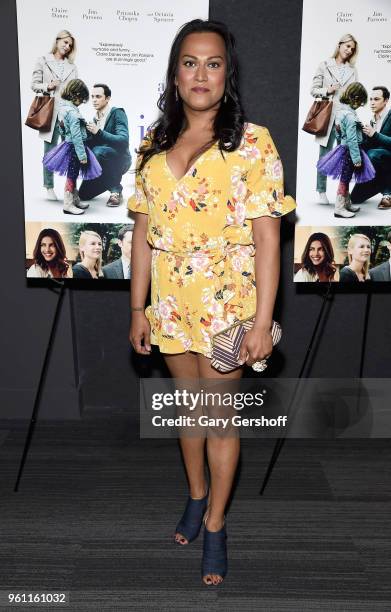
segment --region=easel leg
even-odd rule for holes
[[[70,307],[71,330],[72,334],[72,342],[74,362],[74,373],[75,385],[77,390],[78,398],[78,403],[80,415],[82,415],[84,403],[82,390],[80,382],[80,378],[79,371],[80,373],[78,354],[77,346],[76,323],[75,314],[74,297],[73,290],[69,287],[68,291]]]
[[[365,313],[364,318],[364,322],[362,342],[360,362],[359,375],[360,380],[363,376],[364,366],[366,346],[368,326],[372,294],[370,289],[367,294]]]
[[[356,411],[358,415],[360,408],[361,399],[362,391],[362,380],[364,371],[365,355],[366,349],[367,337],[369,318],[371,303],[372,293],[370,289],[367,294],[365,312],[364,317],[363,334],[362,338],[361,351],[359,372],[358,389]]]
[[[58,299],[49,337],[45,355],[35,398],[32,414],[21,461],[16,482],[14,488],[14,492],[17,492],[23,471],[27,456],[34,431],[39,410],[40,403],[52,347],[58,322],[65,290],[65,286],[64,282],[57,281],[53,279],[53,283],[61,288],[58,293]]]
[[[300,383],[304,373],[314,344],[317,336],[318,330],[322,321],[328,299],[330,295],[332,282],[329,282],[327,289],[323,297],[322,305],[319,312],[314,328],[300,371],[298,377],[292,396],[291,401],[288,408],[287,415],[289,415],[296,400]],[[259,494],[262,495],[266,487],[273,470],[275,464],[286,440],[286,437],[277,439],[273,451]]]

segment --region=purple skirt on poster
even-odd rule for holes
[[[346,170],[349,165],[352,169],[354,178],[356,183],[363,183],[371,181],[376,175],[375,169],[370,159],[364,150],[360,147],[361,160],[362,164],[360,168],[355,168],[351,159],[348,146],[344,145],[339,145],[318,160],[317,167],[321,174],[332,177],[334,179],[340,179],[342,175]]]
[[[76,154],[73,144],[67,141],[66,140],[52,149],[44,156],[43,161],[44,166],[49,170],[63,176],[67,175],[69,167]],[[85,146],[88,162],[87,164],[80,164],[79,176],[86,180],[90,180],[96,178],[102,174],[102,167],[94,154],[89,147]]]

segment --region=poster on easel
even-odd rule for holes
[[[130,253],[133,225],[127,210],[127,200],[134,188],[134,170],[137,148],[147,129],[158,117],[157,102],[164,89],[165,75],[171,43],[181,25],[195,18],[208,19],[209,0],[199,0],[194,4],[173,0],[117,0],[113,4],[102,0],[68,0],[61,2],[38,0],[33,3],[17,0],[17,12],[23,159],[26,253],[26,274],[28,278],[130,279]]]
[[[391,3],[387,0],[330,0],[326,3],[303,0],[297,176],[298,223],[296,227],[293,276],[295,282],[315,282],[364,283],[390,281],[391,224]]]

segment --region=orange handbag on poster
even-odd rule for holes
[[[45,132],[50,130],[53,115],[54,105],[54,96],[46,94],[37,94],[34,99],[30,107],[25,124],[33,129]]]
[[[315,99],[308,113],[302,129],[308,133],[319,136],[326,136],[331,116],[333,102],[332,99]]]

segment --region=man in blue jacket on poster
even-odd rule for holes
[[[363,146],[371,160],[376,170],[376,176],[373,180],[366,183],[359,183],[354,186],[351,195],[351,199],[353,203],[361,203],[380,192],[382,197],[378,205],[378,209],[383,210],[391,210],[391,110],[388,105],[390,98],[390,92],[386,86],[375,86],[372,90],[370,97],[370,104],[373,114],[373,118],[370,124],[363,127],[364,137],[364,141]]]
[[[131,167],[131,156],[129,150],[129,136],[127,116],[123,108],[114,107],[110,105],[111,95],[111,89],[105,84],[95,84],[91,92],[91,100],[96,113],[92,123],[87,123],[87,129],[89,133],[87,144],[92,150],[100,163],[103,171],[101,176],[95,179],[82,182],[79,191],[80,200],[89,200],[108,190],[111,194],[106,204],[110,207],[116,207],[122,204],[123,199],[121,182],[123,174]]]

